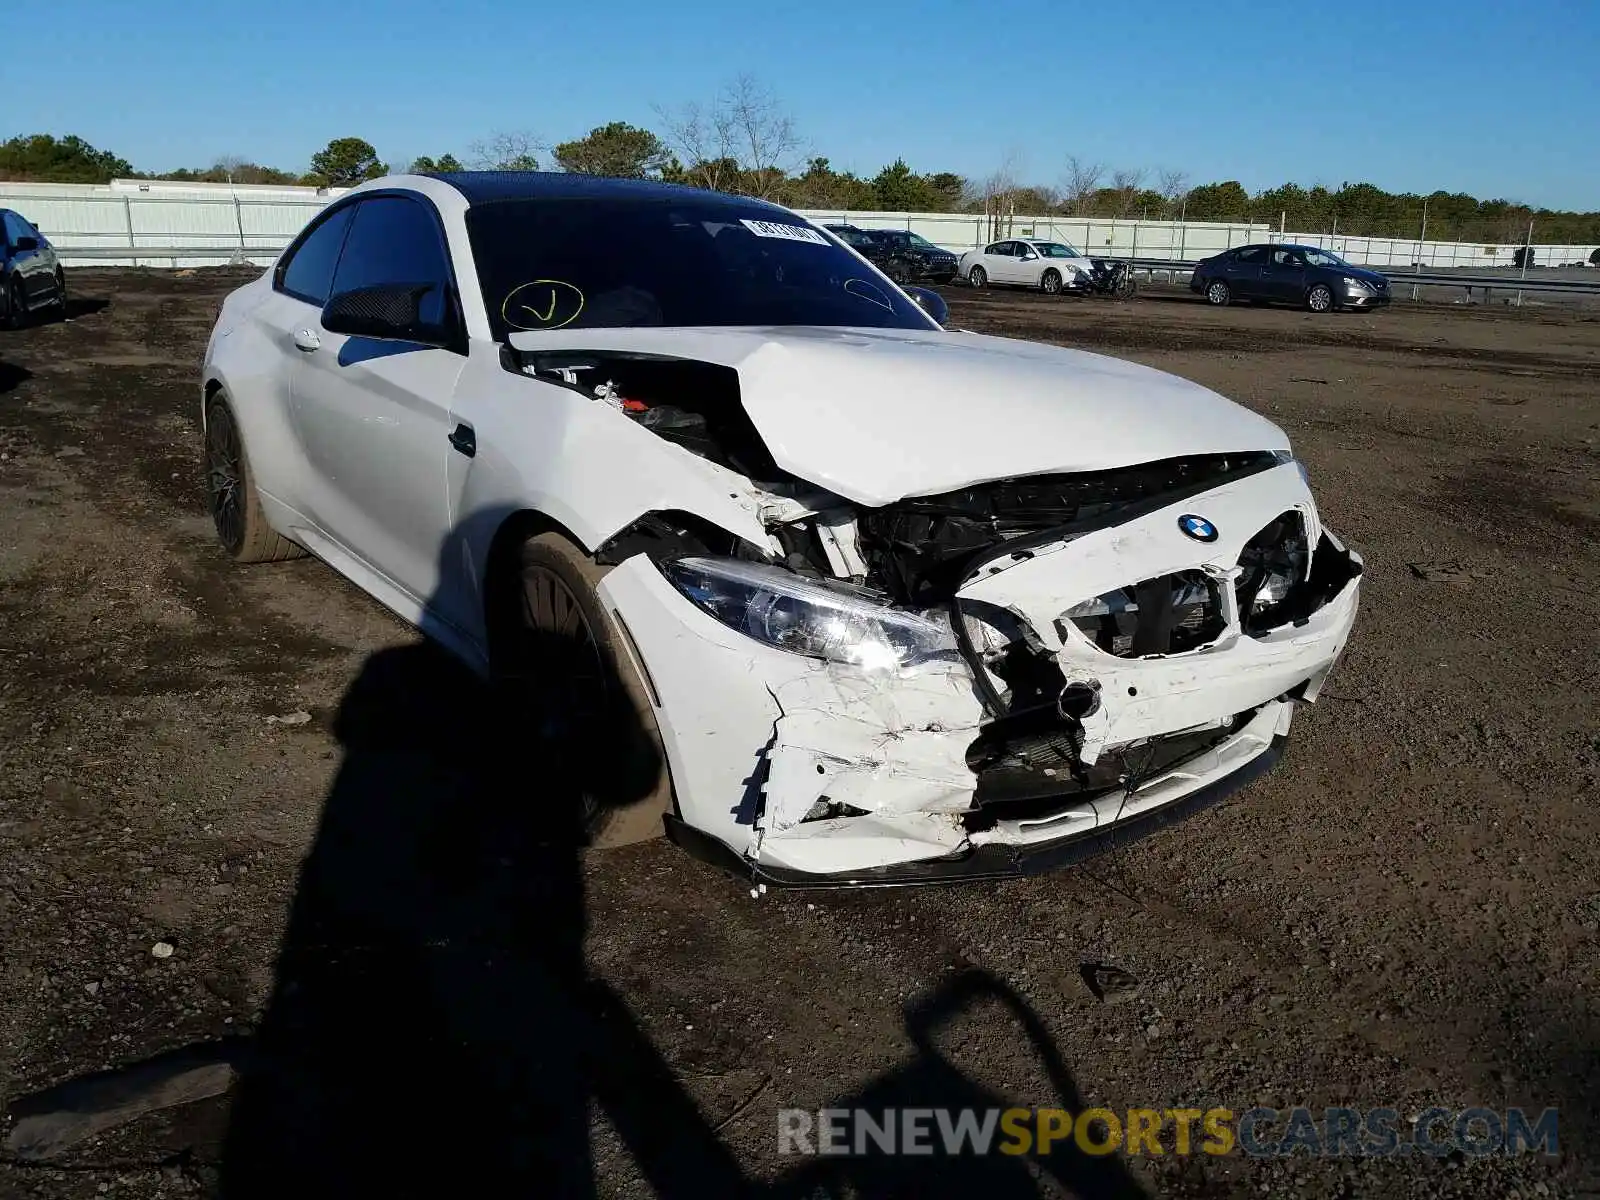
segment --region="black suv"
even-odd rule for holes
[[[1212,305],[1223,306],[1235,298],[1255,302],[1283,302],[1302,306],[1319,313],[1342,308],[1368,309],[1389,305],[1391,298],[1388,279],[1379,273],[1351,265],[1331,252],[1317,247],[1288,244],[1258,244],[1236,248],[1198,262],[1190,282],[1190,290],[1202,294]]]
[[[50,243],[35,227],[15,211],[0,208],[0,327],[14,329],[24,324],[29,312],[48,307],[65,313],[67,296],[64,272]]]
[[[956,256],[916,234],[901,230],[865,230],[849,224],[828,224],[823,226],[860,253],[897,283],[903,284],[925,280],[936,283],[946,283],[955,277],[957,266]]]

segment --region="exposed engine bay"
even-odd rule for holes
[[[1117,818],[1140,786],[1221,752],[1246,729],[1287,727],[1286,708],[1321,684],[1246,688],[1200,701],[1184,659],[1263,638],[1262,662],[1284,654],[1272,640],[1306,622],[1360,574],[1360,562],[1322,531],[1309,502],[1266,515],[1230,562],[1208,562],[1205,537],[1191,533],[1189,560],[1150,574],[1108,563],[1119,535],[1184,502],[1296,464],[1283,450],[1196,454],[1092,472],[999,479],[877,506],[856,504],[780,469],[741,402],[739,370],[716,363],[636,352],[564,350],[510,353],[512,369],[576,390],[721,472],[758,510],[770,543],[758,546],[688,512],[650,512],[599,548],[600,561],[619,565],[641,554],[724,624],[739,625],[741,604],[826,604],[830,596],[882,605],[881,634],[893,647],[957,664],[943,681],[860,684],[829,668],[838,702],[825,702],[815,682],[771,688],[782,715],[765,757],[765,803],[746,816],[769,838],[812,825],[819,834],[860,818],[950,812],[963,844],[1030,837],[1027,826],[1063,821],[1063,806],[1115,798]],[[696,572],[729,558],[792,573],[792,586],[718,567],[718,597]],[[948,647],[894,627],[894,614],[949,630]],[[842,719],[866,730],[857,756],[830,732]],[[1062,551],[1094,545],[1097,569],[1072,572]],[[808,655],[807,634],[785,629],[770,643]],[[1044,583],[1043,607],[1007,586],[1013,578]],[[966,692],[965,708],[924,696],[940,688]],[[1164,693],[1174,694],[1175,722],[1152,705]],[[905,654],[883,661],[904,668]]]

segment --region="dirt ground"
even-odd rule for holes
[[[506,742],[477,684],[317,561],[237,569],[215,550],[199,488],[196,369],[217,305],[239,274],[76,271],[74,319],[0,335],[0,1100],[197,1043],[243,1066],[232,1093],[142,1117],[44,1164],[0,1161],[0,1197],[120,1196],[461,1193],[545,1194],[1546,1196],[1573,1194],[1600,1179],[1600,321],[1575,312],[1402,306],[1370,316],[1202,306],[1177,290],[1123,304],[951,290],[954,325],[1104,351],[1184,374],[1267,414],[1290,432],[1328,521],[1369,563],[1357,633],[1321,704],[1300,714],[1284,764],[1230,801],[1112,855],[1030,881],[907,891],[762,894],[662,843],[582,857],[540,836],[539,809],[560,750]],[[1248,1158],[822,1159],[778,1156],[779,1108],[993,1104],[1150,1107],[1560,1108],[1560,1156],[1253,1160]],[[344,1166],[297,1183],[272,1140],[290,1126]],[[1085,964],[1115,964],[1138,981],[1131,997],[1105,1004],[1085,985]]]

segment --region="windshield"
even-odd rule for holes
[[[766,207],[726,200],[528,199],[479,204],[467,210],[466,222],[493,336],[501,341],[514,331],[594,327],[796,325],[927,329],[937,327],[914,303],[832,239],[799,219]]]
[[[930,250],[939,250],[940,248],[923,237],[915,233],[907,233],[906,237],[910,244],[919,249]]]
[[[1082,257],[1079,251],[1068,244],[1056,242],[1048,243],[1034,243],[1035,247],[1045,258],[1075,258]]]
[[[1318,266],[1341,268],[1350,268],[1350,264],[1338,256],[1328,251],[1315,248],[1305,248],[1304,253],[1307,260],[1311,265]]]

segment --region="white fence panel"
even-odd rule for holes
[[[73,258],[72,249],[153,248],[233,249],[250,262],[265,266],[340,190],[325,192],[299,187],[255,187],[151,181],[115,181],[111,186],[0,183],[0,207],[15,208],[37,224],[58,248],[68,265],[215,265],[219,258],[148,258],[131,253],[127,259]],[[1196,261],[1235,246],[1276,238],[1273,227],[1264,223],[1180,222],[1023,215],[996,220],[981,214],[800,210],[814,222],[909,230],[959,254],[1005,237],[1038,237],[1069,242],[1091,255]],[[1495,245],[1291,232],[1281,240],[1323,246],[1358,264],[1400,271],[1413,266],[1479,268],[1512,266],[1517,244]],[[1534,245],[1535,262],[1543,267],[1588,261],[1596,246]]]

